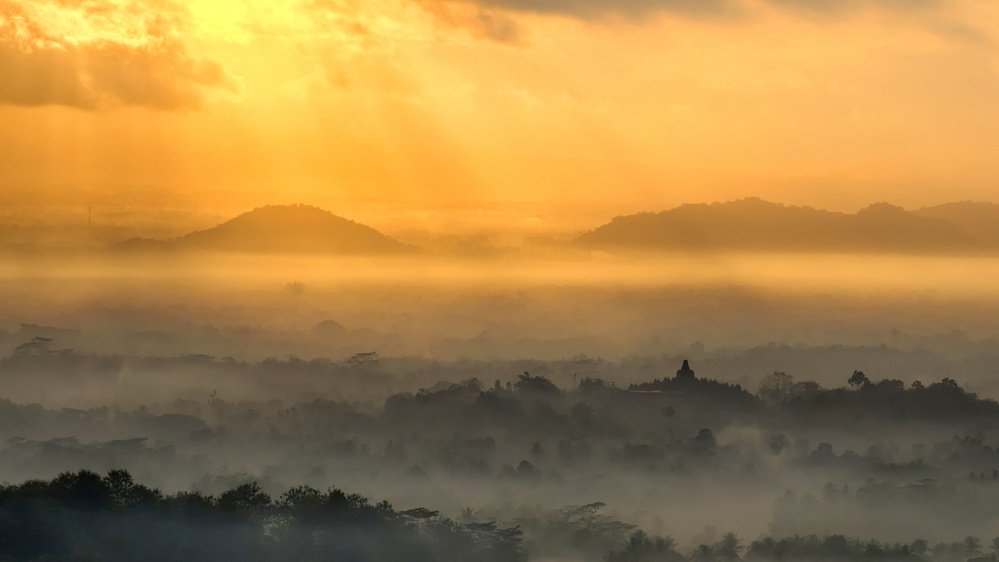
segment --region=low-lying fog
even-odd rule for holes
[[[754,346],[767,343],[881,345],[909,349],[934,335],[961,331],[976,341],[999,334],[999,259],[878,256],[743,255],[703,257],[665,254],[637,260],[604,256],[567,260],[446,260],[430,258],[336,259],[220,255],[151,257],[6,259],[0,262],[0,289],[5,298],[0,324],[10,332],[24,322],[80,331],[75,348],[128,353],[208,353],[245,359],[287,355],[336,357],[375,349],[384,355],[441,358],[556,358],[582,354],[610,357],[683,351],[695,341],[710,349]]]
[[[138,481],[170,491],[195,489],[214,494],[252,478],[274,497],[300,483],[323,489],[331,485],[406,509],[424,507],[470,521],[500,521],[523,528],[531,556],[598,560],[636,529],[676,538],[682,550],[717,542],[730,530],[747,543],[763,535],[839,534],[883,541],[957,541],[971,534],[990,540],[999,522],[999,413],[987,399],[999,391],[999,259],[866,256],[664,256],[637,260],[595,254],[581,259],[456,261],[422,257],[378,260],[201,255],[8,259],[0,263],[0,398],[0,481],[50,478],[65,470],[127,468]],[[576,527],[607,535],[598,546],[577,544],[567,538]],[[776,370],[791,376],[776,394],[767,385]],[[685,358],[697,374],[693,383],[676,373]]]

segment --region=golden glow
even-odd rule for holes
[[[912,207],[960,199],[995,199],[999,172],[999,66],[994,39],[999,36],[999,7],[990,2],[957,0],[899,5],[858,0],[841,9],[816,9],[812,3],[742,0],[715,14],[662,10],[628,12],[631,3],[407,0],[0,0],[0,180],[10,205],[48,200],[62,204],[137,205],[151,197],[161,206],[209,208],[226,215],[260,204],[302,202],[324,206],[359,220],[384,221],[385,211],[430,227],[469,221],[468,210],[503,207],[504,220],[546,220],[549,208],[572,208],[590,227],[615,214],[753,195],[789,203],[852,210],[881,199]],[[581,6],[574,13],[524,7]],[[513,202],[535,204],[536,212],[513,206]],[[570,227],[564,211],[557,228]]]

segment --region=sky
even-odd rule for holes
[[[270,203],[309,203],[362,221],[379,213],[443,223],[451,216],[515,209],[501,216],[529,222],[545,208],[589,218],[755,196],[775,201],[851,212],[879,200],[914,208],[958,200],[999,200],[999,1],[976,0],[0,0],[0,206],[80,212],[86,207],[215,209],[224,214]]]

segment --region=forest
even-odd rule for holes
[[[4,522],[0,553],[14,560],[130,560],[152,545],[158,559],[337,560],[501,560],[670,561],[895,559],[955,561],[994,560],[999,512],[999,403],[962,387],[956,374],[926,381],[873,377],[858,369],[842,373],[839,385],[825,385],[779,371],[760,376],[751,387],[696,375],[696,361],[669,364],[677,359],[607,361],[583,358],[560,362],[408,362],[364,352],[340,360],[287,358],[246,361],[202,355],[128,356],[58,349],[49,338],[35,336],[0,358],[0,380],[22,389],[56,387],[89,393],[90,406],[70,407],[59,402],[0,400],[0,513]],[[120,392],[129,379],[197,372],[200,396],[185,384],[163,389],[157,400],[129,400]],[[237,384],[243,385],[240,398],[225,396]]]
[[[398,512],[387,502],[372,504],[367,498],[332,487],[325,493],[308,486],[293,486],[275,501],[255,483],[244,483],[215,496],[194,492],[165,493],[135,482],[126,470],[110,470],[105,476],[86,470],[63,473],[49,481],[35,480],[0,487],[0,550],[6,560],[323,560],[389,561],[393,560],[514,562],[528,559],[521,525],[500,529],[495,522],[475,522],[468,513],[460,523],[423,507]],[[908,544],[851,539],[840,535],[800,535],[779,539],[764,535],[745,546],[736,533],[728,532],[715,542],[702,544],[683,554],[672,537],[652,536],[627,524],[598,514],[601,503],[564,509],[544,523],[525,521],[529,541],[542,541],[547,547],[560,542],[588,553],[616,546],[602,557],[607,562],[835,560],[881,560],[994,562],[999,556],[999,536],[986,545],[977,537],[933,545],[919,538]]]

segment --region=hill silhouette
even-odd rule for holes
[[[916,209],[913,214],[923,217],[942,219],[959,225],[971,235],[986,241],[999,241],[999,205],[989,202],[981,202],[963,201]]]
[[[961,209],[935,208],[911,212],[887,203],[876,203],[853,214],[822,210],[801,206],[786,206],[754,197],[730,202],[709,204],[689,204],[658,213],[645,213],[616,217],[612,221],[578,237],[575,244],[596,248],[638,250],[856,252],[874,253],[879,252],[914,253],[975,252],[999,248],[999,229],[986,230],[987,220],[978,220],[984,226],[974,229],[964,227],[960,217],[974,214]]]
[[[210,229],[195,232],[167,241],[136,238],[115,245],[112,249],[143,251],[154,250],[207,251],[226,251],[230,252],[359,255],[381,255],[415,252],[416,248],[393,239],[368,226],[340,217],[317,207],[299,204],[295,205],[274,205],[257,208]]]

